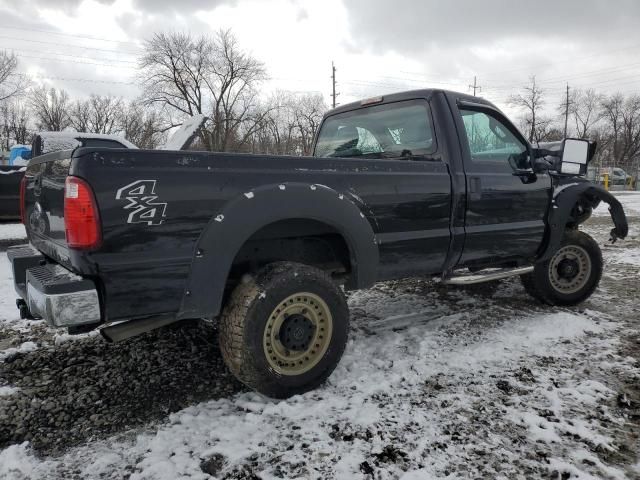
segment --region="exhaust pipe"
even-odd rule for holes
[[[166,317],[149,317],[141,319],[120,322],[106,326],[100,329],[101,334],[109,343],[118,342],[171,324],[180,320],[173,316]]]

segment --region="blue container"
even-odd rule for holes
[[[10,152],[9,161],[9,165],[26,165],[26,163],[31,157],[31,147],[22,145],[18,145],[11,148]]]

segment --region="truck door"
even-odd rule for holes
[[[375,232],[380,254],[378,277],[383,280],[441,272],[450,244],[450,227],[451,182],[446,153],[437,141],[431,106],[425,97],[387,103],[376,103],[330,116],[324,121],[319,133],[314,156],[327,158],[327,168],[333,169],[344,184],[341,189],[354,195]],[[335,180],[324,180],[319,176],[317,182],[331,184]]]
[[[461,134],[460,142],[467,187],[467,196],[465,222],[465,241],[460,264],[469,266],[495,263],[504,260],[516,260],[521,261],[534,256],[544,237],[546,212],[550,203],[551,183],[548,173],[534,176],[518,176],[514,170],[530,168],[531,147],[515,127],[496,109],[489,106],[458,102],[459,116],[457,120]]]

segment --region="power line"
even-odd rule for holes
[[[130,85],[138,85],[137,83],[133,82],[116,81],[104,80],[81,78],[75,78],[61,77],[45,75],[30,75],[23,72],[22,75],[28,75],[33,78],[51,80],[66,81],[71,82],[94,83],[107,84]]]
[[[102,63],[90,62],[78,61],[70,59],[65,59],[51,58],[35,56],[20,54],[16,54],[17,57],[22,58],[28,58],[41,60],[45,61],[49,61],[67,63],[81,64],[90,65],[100,66],[115,67],[123,69],[131,69],[135,70],[138,67],[130,66],[118,65]]]
[[[603,69],[589,73],[549,78],[540,80],[540,83],[555,85],[555,84],[562,83],[572,80],[582,79],[586,77],[619,73],[629,68],[629,67],[618,67]],[[487,87],[491,90],[510,90],[514,88],[519,88],[522,84],[517,84],[506,84]],[[607,83],[640,75],[640,72],[630,75],[600,80],[593,82],[594,84]],[[640,64],[629,64],[632,65],[640,65]],[[565,90],[563,86],[561,90]]]
[[[20,30],[51,34],[56,35],[74,38],[102,41],[108,42],[128,44],[133,45],[139,48],[137,44],[134,42],[118,40],[108,39],[98,37],[78,35],[71,34],[41,29],[25,27],[19,27],[3,25],[0,25],[0,29]]]
[[[58,46],[65,47],[84,49],[121,54],[126,53],[124,54],[138,55],[140,52],[135,52],[120,50],[107,49],[92,47],[77,45],[61,43],[53,42],[31,39],[27,39],[15,37],[4,35],[0,35],[0,39],[1,38],[18,41]]]
[[[611,50],[609,50],[594,54],[581,57],[574,57],[562,60],[555,60],[554,62],[550,62],[542,64],[539,64],[534,67],[525,67],[513,69],[494,72],[487,72],[482,75],[486,76],[491,76],[491,75],[507,73],[517,71],[536,69],[540,68],[541,66],[545,66],[563,64],[569,63],[575,61],[596,57],[604,55],[608,55],[613,52],[640,48],[640,44],[630,46]]]
[[[93,57],[81,56],[70,54],[61,53],[55,52],[51,52],[33,49],[27,49],[21,48],[19,49],[12,49],[12,52],[24,52],[35,53],[68,57],[75,59],[84,60],[92,60],[105,61],[117,63],[137,64],[138,62],[134,61],[126,60],[115,59],[103,57]]]

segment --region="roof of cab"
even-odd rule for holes
[[[378,102],[366,103],[369,99],[365,99],[340,106],[327,112],[324,117],[331,116],[340,113],[370,106],[420,98],[430,99],[435,93],[443,93],[448,96],[452,96],[453,98],[465,101],[493,106],[489,101],[481,97],[474,96],[464,93],[440,89],[420,89],[383,95],[372,97],[376,99],[381,98],[382,100]]]

